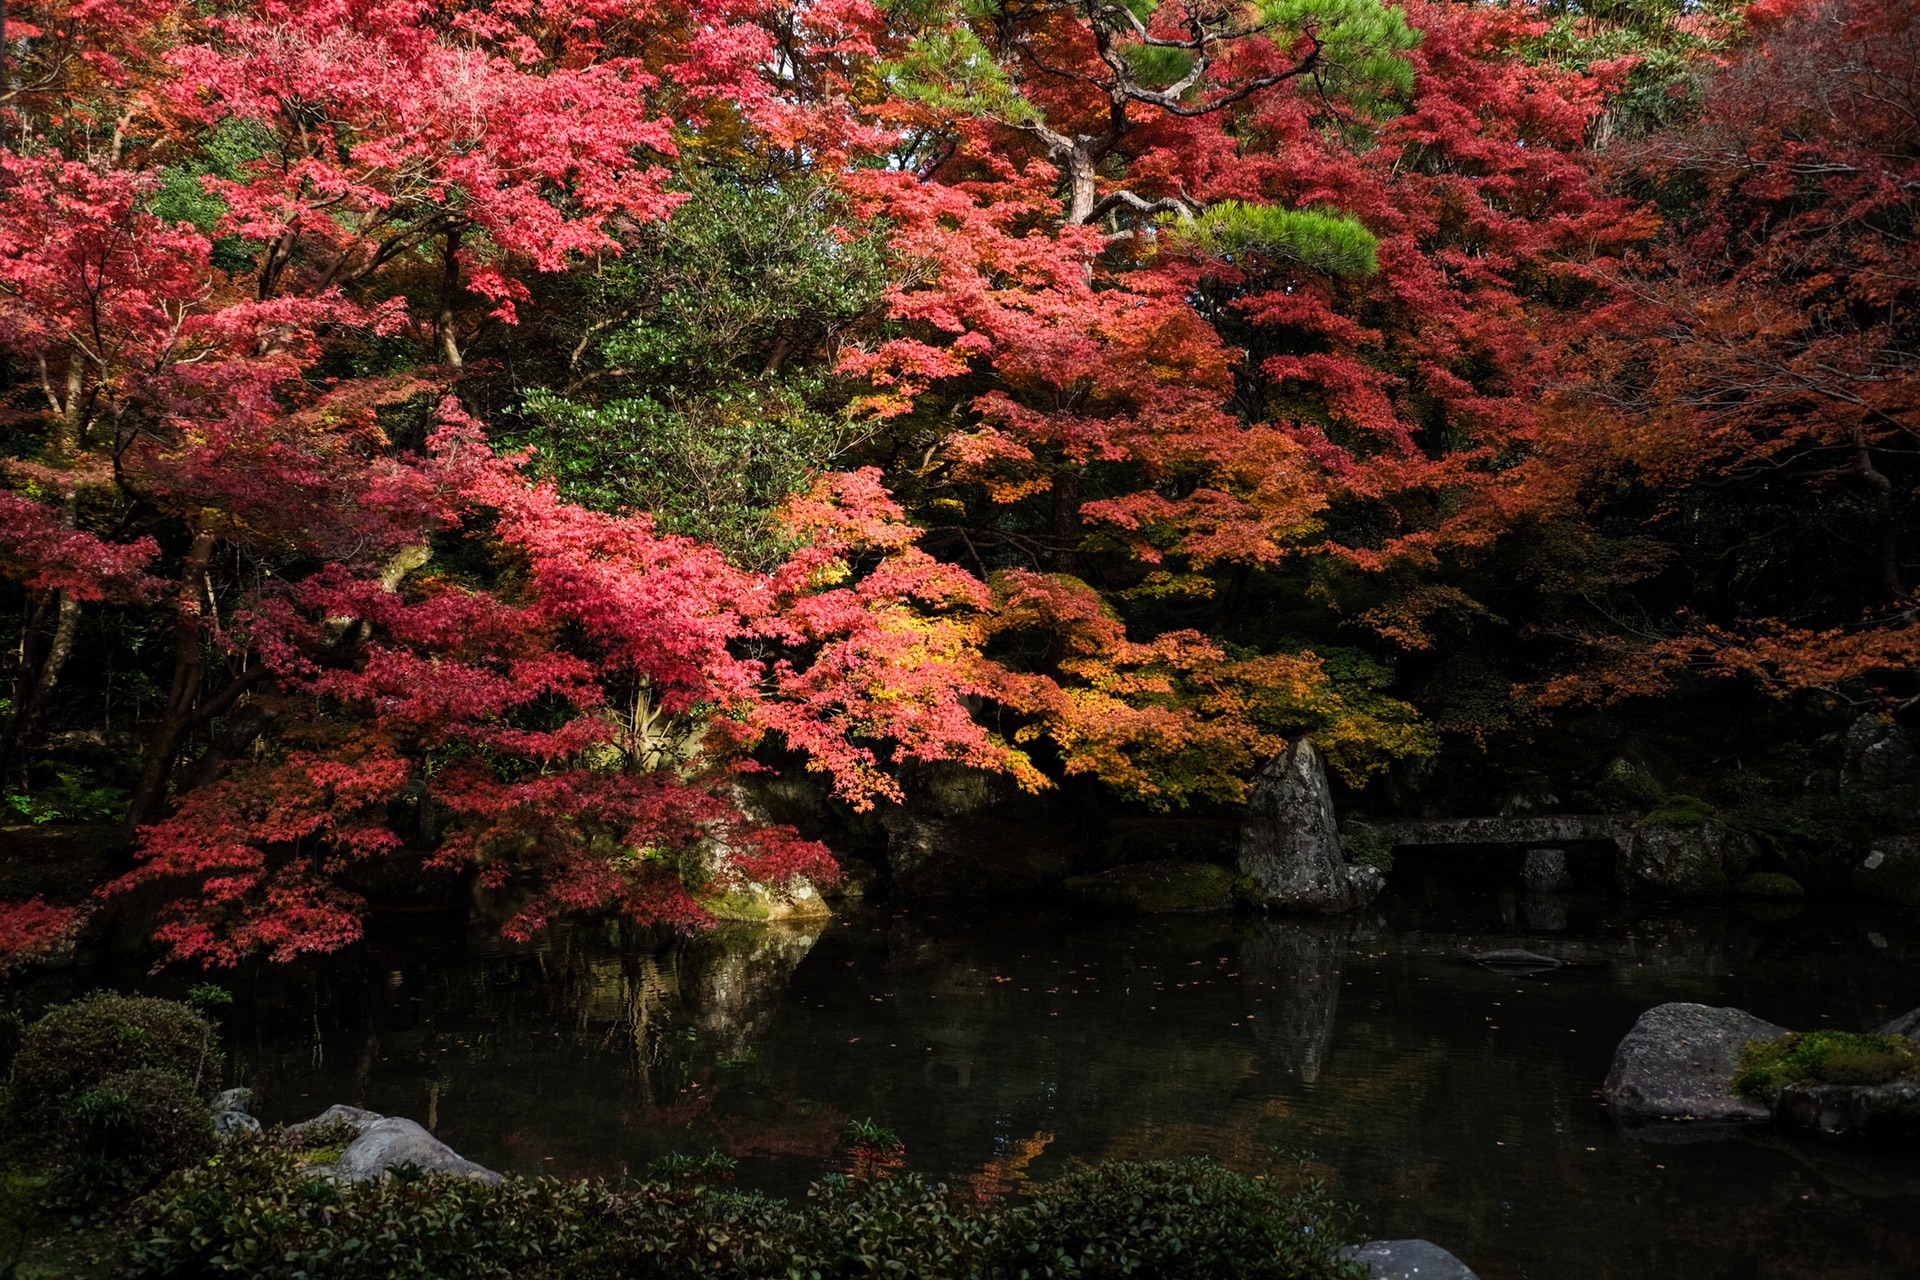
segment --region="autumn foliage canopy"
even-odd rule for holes
[[[903,767],[950,761],[1042,790],[1075,778],[1151,808],[1236,802],[1257,763],[1310,732],[1350,783],[1552,705],[1664,693],[1700,675],[1912,705],[1916,301],[1916,32],[1911,8],[1883,0],[1769,0],[1745,10],[1312,0],[1110,2],[609,0],[53,0],[10,7],[0,105],[0,344],[8,447],[0,464],[0,570],[19,632],[0,772],[16,788],[60,742],[104,742],[124,763],[114,808],[133,849],[105,893],[159,885],[172,955],[214,962],[332,949],[358,937],[369,894],[396,877],[467,876],[509,901],[513,937],[580,910],[690,926],[730,887],[831,880],[826,848],[760,816],[751,783],[773,767],[812,772],[838,805],[898,803]],[[1841,494],[1846,527],[1817,559],[1677,592],[1672,566],[1712,552],[1672,533],[1729,486],[1782,508]],[[74,906],[0,904],[0,953],[41,947],[76,922]],[[1512,661],[1489,676],[1503,711],[1464,696],[1450,655],[1489,640]]]

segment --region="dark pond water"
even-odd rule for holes
[[[339,1100],[418,1118],[463,1153],[500,1169],[568,1175],[636,1173],[661,1153],[720,1149],[738,1157],[740,1183],[787,1192],[836,1167],[836,1139],[849,1119],[872,1117],[903,1136],[913,1169],[1012,1184],[1104,1158],[1203,1154],[1247,1171],[1306,1168],[1359,1208],[1370,1235],[1423,1235],[1452,1248],[1489,1280],[1920,1276],[1920,1151],[1869,1150],[1766,1133],[1714,1144],[1652,1144],[1617,1133],[1595,1098],[1615,1043],[1644,1008],[1674,998],[1739,1005],[1787,1026],[1864,1028],[1920,1003],[1920,932],[1895,920],[1808,911],[1783,919],[1697,908],[1676,919],[1589,897],[1529,901],[1504,886],[1403,869],[1371,919],[1339,922],[1210,918],[1112,922],[1038,909],[871,911],[805,930],[731,932],[657,948],[621,945],[617,932],[580,928],[517,951],[430,921],[384,927],[354,952],[319,963],[243,975],[230,1013],[234,1071],[268,1119],[297,1120]],[[1465,952],[1522,945],[1575,963],[1539,978],[1504,977],[1463,960]]]

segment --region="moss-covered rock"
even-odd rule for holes
[[[1789,1034],[1776,1039],[1754,1042],[1745,1048],[1734,1083],[1741,1095],[1774,1104],[1790,1084],[1822,1085],[1880,1086],[1920,1071],[1920,1045],[1902,1036],[1886,1036],[1831,1030]]]
[[[1737,882],[1734,889],[1736,895],[1745,898],[1777,900],[1796,900],[1804,896],[1805,890],[1799,882],[1789,875],[1775,872],[1758,872],[1746,876]]]
[[[1665,797],[1641,819],[1641,827],[1656,827],[1677,828],[1701,826],[1719,821],[1719,812],[1714,806],[1696,796],[1680,794]]]
[[[1072,877],[1063,882],[1067,893],[1077,900],[1105,910],[1134,914],[1169,914],[1215,912],[1232,909],[1235,898],[1235,877],[1228,869],[1214,864],[1161,861],[1126,865],[1095,874]]]
[[[1692,821],[1691,810],[1661,810],[1658,823],[1650,816],[1633,832],[1620,867],[1625,888],[1645,888],[1674,898],[1704,898],[1724,896],[1758,855],[1753,843],[1746,835],[1717,820]]]
[[[813,885],[802,878],[797,880],[783,891],[777,892],[768,886],[753,882],[744,883],[701,899],[701,905],[719,920],[736,923],[763,923],[771,921],[801,920],[832,916],[832,909]]]

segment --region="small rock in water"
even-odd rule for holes
[[[1542,972],[1564,967],[1566,962],[1521,949],[1497,949],[1475,954],[1470,958],[1487,968],[1505,972],[1531,973]]]
[[[1342,1251],[1348,1257],[1369,1265],[1371,1280],[1478,1280],[1476,1274],[1450,1252],[1425,1239],[1373,1241]]]

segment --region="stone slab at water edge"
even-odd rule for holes
[[[1618,1046],[1602,1091],[1615,1119],[1625,1125],[1677,1122],[1734,1124],[1770,1121],[1772,1112],[1762,1103],[1740,1096],[1733,1083],[1748,1044],[1785,1036],[1788,1030],[1741,1010],[1690,1003],[1667,1003],[1646,1011]]]

